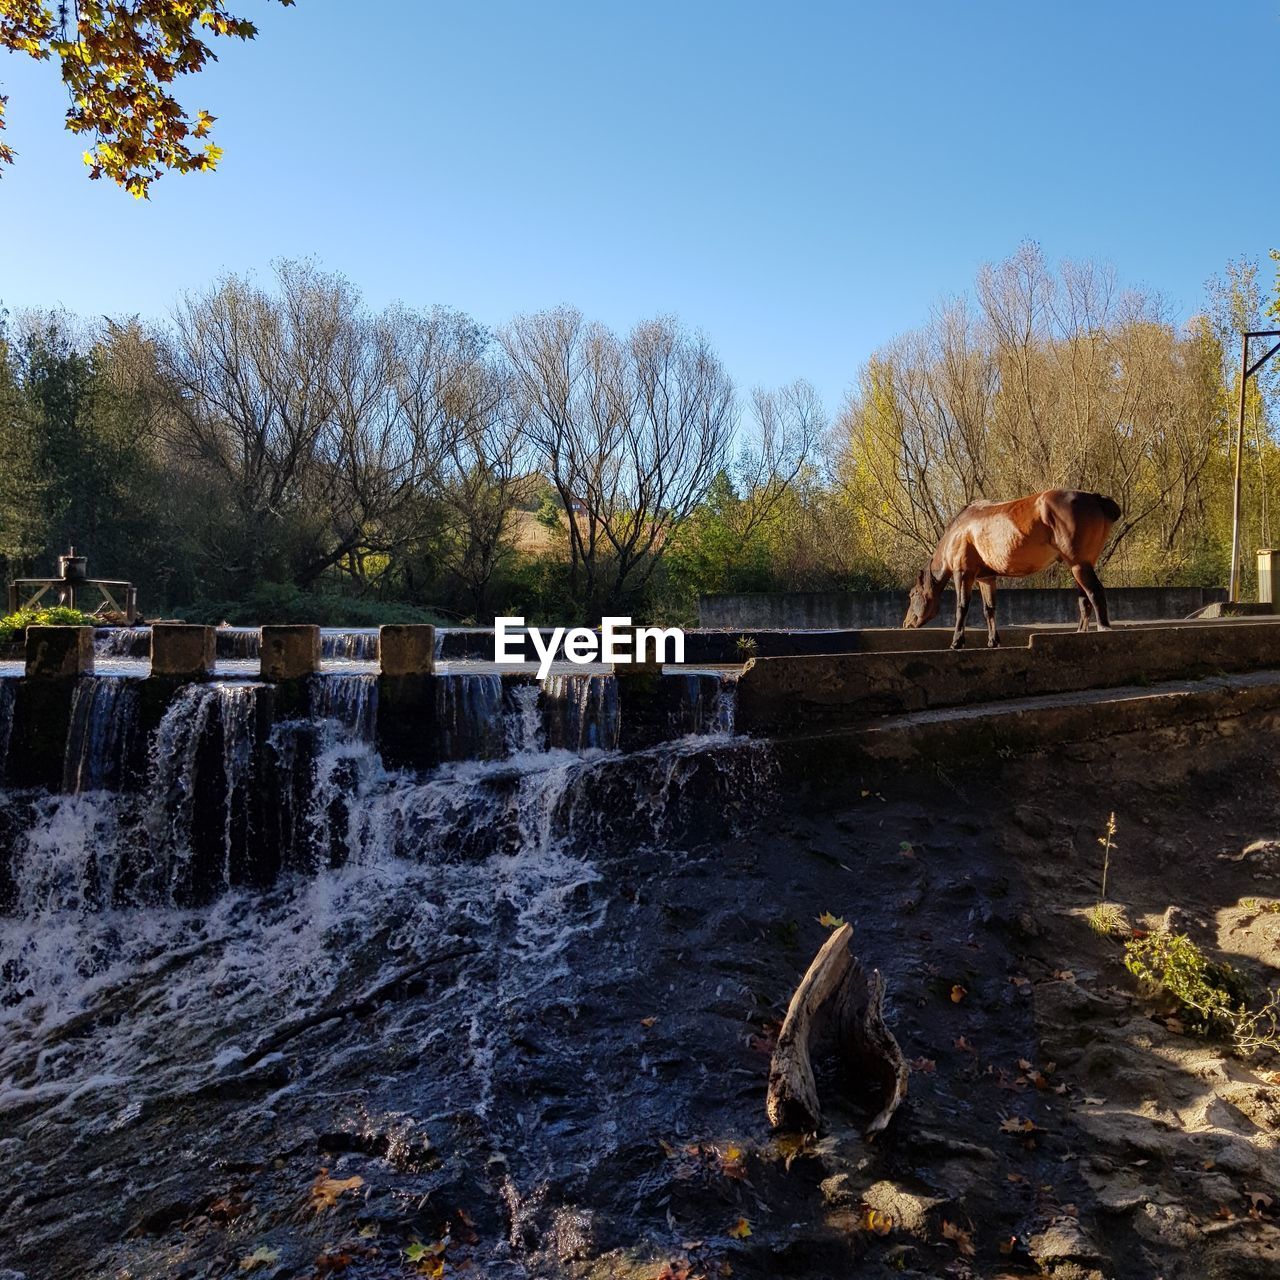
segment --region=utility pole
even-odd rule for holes
[[[1229,593],[1229,600],[1234,603],[1239,599],[1242,469],[1242,459],[1247,383],[1268,361],[1280,351],[1280,341],[1276,343],[1251,365],[1249,361],[1249,340],[1256,338],[1280,338],[1280,329],[1258,331],[1244,331],[1242,341],[1241,372],[1239,392],[1239,404],[1235,451],[1232,534],[1232,548]]]

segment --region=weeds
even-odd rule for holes
[[[1139,979],[1164,990],[1177,999],[1199,1034],[1216,1033],[1227,1037],[1241,1057],[1249,1057],[1263,1050],[1280,1051],[1280,991],[1269,990],[1266,1002],[1259,1008],[1249,1008],[1247,985],[1242,975],[1227,963],[1211,961],[1197,944],[1184,935],[1161,931],[1130,940],[1125,947],[1124,964]]]
[[[27,627],[36,625],[47,626],[74,626],[93,625],[94,619],[81,611],[63,606],[56,606],[42,609],[23,608],[0,619],[0,645],[18,641]]]
[[[1114,810],[1109,815],[1105,834],[1097,839],[1104,849],[1104,858],[1098,902],[1085,914],[1089,925],[1098,933],[1109,936],[1124,932],[1127,926],[1123,913],[1119,907],[1106,901],[1110,859],[1116,847],[1115,838],[1117,827]]]

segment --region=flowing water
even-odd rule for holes
[[[771,769],[763,747],[722,737],[688,738],[629,756],[619,753],[617,683],[609,674],[563,675],[541,686],[472,673],[439,679],[436,715],[443,764],[427,771],[389,771],[376,751],[377,680],[365,672],[312,677],[306,714],[291,718],[277,709],[273,687],[250,679],[182,686],[148,734],[140,728],[137,680],[85,677],[75,690],[60,793],[0,790],[0,1151],[20,1194],[0,1210],[0,1234],[33,1278],[48,1249],[68,1276],[100,1247],[142,1276],[171,1274],[137,1231],[115,1243],[96,1217],[104,1204],[138,1204],[261,1134],[333,1104],[341,1113],[324,1124],[373,1127],[403,1153],[450,1132],[506,1148],[524,1122],[592,1066],[565,1042],[549,1051],[539,1079],[520,1066],[535,1022],[574,1019],[605,971],[571,958],[580,945],[614,953],[605,924],[616,900],[609,862],[665,856],[750,811]],[[329,1011],[381,1001],[398,992],[375,1028],[362,1032]],[[14,681],[0,681],[0,748],[11,725]],[[164,1129],[180,1111],[184,1146],[162,1157]],[[295,1036],[308,1043],[304,1067],[285,1066]],[[128,1171],[143,1157],[155,1165],[142,1181]],[[558,1143],[584,1140],[553,1125]],[[630,962],[616,955],[618,982]]]

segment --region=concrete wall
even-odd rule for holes
[[[711,628],[853,629],[899,627],[906,610],[906,590],[869,592],[812,592],[705,595],[699,599],[699,626]],[[1184,618],[1205,605],[1227,599],[1225,588],[1164,587],[1106,588],[1112,622]],[[1000,626],[1078,621],[1077,595],[1074,589],[1000,588],[997,598],[997,615]],[[949,590],[935,625],[951,627],[954,621],[954,598]],[[983,626],[980,600],[975,599],[970,608],[969,623],[981,630]]]
[[[738,730],[760,736],[824,731],[863,724],[872,717],[1081,690],[1280,667],[1280,621],[1203,626],[1134,628],[1108,633],[1045,633],[1033,635],[1027,647],[957,651],[870,652],[828,656],[760,658],[749,665],[738,683]]]

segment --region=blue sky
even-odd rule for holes
[[[979,265],[1036,238],[1050,257],[1095,257],[1116,264],[1124,280],[1162,292],[1178,316],[1198,309],[1204,280],[1239,254],[1261,257],[1280,240],[1280,180],[1268,131],[1280,57],[1280,0],[1044,4],[971,2],[761,4],[745,0],[522,1],[301,0],[290,10],[255,0],[233,0],[232,10],[259,21],[260,38],[246,47],[219,42],[220,64],[181,87],[184,102],[212,110],[226,155],[215,175],[165,176],[146,203],[85,175],[80,142],[60,127],[65,101],[53,67],[0,54],[0,85],[10,94],[8,141],[22,154],[0,181],[0,300],[11,309],[60,304],[82,313],[164,315],[179,290],[201,287],[222,270],[262,271],[279,255],[312,255],[356,281],[371,302],[450,303],[493,325],[515,313],[568,302],[618,328],[663,311],[707,332],[742,387],[810,378],[833,409],[876,346],[921,321],[937,297],[966,288]]]

